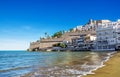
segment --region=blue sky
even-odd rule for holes
[[[106,19],[110,19],[108,20],[114,21],[120,18],[120,1],[118,0],[0,0],[0,50],[20,50],[27,49],[29,46],[30,41],[34,41],[38,40],[40,36],[44,36],[44,33],[47,32],[51,35],[52,34],[57,31],[62,30],[67,30],[76,26],[79,25],[85,24],[91,18],[95,20]]]

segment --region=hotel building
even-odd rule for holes
[[[112,50],[119,49],[120,45],[120,20],[119,20],[115,22],[113,22],[99,23],[97,28],[96,31],[96,37],[97,35],[96,44],[95,46],[97,47],[95,47],[96,49],[101,51],[101,50],[105,51],[103,50]]]

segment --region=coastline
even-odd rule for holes
[[[111,52],[107,54],[109,56],[106,56],[103,60],[100,65],[96,66],[93,66],[93,70],[92,68],[91,70],[87,72],[82,72],[84,73],[78,76],[79,77],[86,77],[86,76],[95,74],[95,71],[99,70],[99,69],[104,67],[106,64],[105,63],[111,59],[113,56],[114,58],[114,55],[118,54],[115,52]],[[36,71],[34,72],[28,73],[24,75],[20,76],[23,77],[37,76],[38,75],[39,77],[39,71],[37,74]],[[83,67],[86,67],[88,66],[84,66],[84,65],[83,63]],[[73,70],[71,71],[76,71],[77,70]],[[77,72],[81,73],[78,71],[77,71]],[[91,76],[94,77],[96,76]],[[86,63],[85,62],[85,64],[86,64]],[[91,65],[91,67],[92,67],[92,66]],[[74,73],[75,72],[73,72],[73,73]]]
[[[120,77],[120,72],[119,74],[120,68],[117,67],[120,67],[120,60],[119,62],[120,58],[120,52],[118,52],[116,53],[111,57],[110,58],[109,60],[105,61],[103,67],[101,67],[96,70],[95,69],[92,73],[94,74],[88,74],[84,76],[80,76],[83,77]]]

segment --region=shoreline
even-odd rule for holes
[[[96,67],[90,70],[90,71],[83,74],[84,75],[80,75],[77,77],[85,77],[89,75],[94,75],[96,73],[93,71],[97,71],[99,69],[104,67],[106,62],[109,61],[113,56],[114,58],[114,55],[118,54],[115,52],[111,52],[106,55],[109,55],[104,58],[106,59],[103,59],[103,60],[99,66],[94,66]],[[29,73],[25,75],[21,76],[22,77],[26,77],[27,76],[28,77],[34,75],[35,71],[34,73]]]
[[[115,51],[114,52],[108,53],[108,55],[105,60],[104,59],[101,63],[101,65],[100,65],[95,68],[91,70],[87,73],[79,76],[79,77],[83,77],[88,75],[92,75],[96,73],[94,72],[101,68],[105,66],[105,62],[109,61],[110,57],[111,59],[113,55],[114,57],[114,54],[118,53]]]
[[[120,77],[120,72],[119,74],[120,68],[119,69],[120,65],[120,60],[119,62],[120,56],[120,52],[119,52],[115,53],[115,54],[110,56],[107,60],[104,61],[102,66],[99,67],[94,70],[91,71],[91,74],[88,74],[80,77]]]

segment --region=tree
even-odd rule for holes
[[[53,47],[57,47],[66,48],[68,46],[66,44],[62,43],[56,43],[58,44],[54,44]]]
[[[70,32],[74,31],[73,30],[73,28],[69,29]]]
[[[66,44],[62,43],[60,43],[60,47],[62,48],[66,48]]]
[[[46,31],[45,33],[45,37],[47,37],[48,33]]]
[[[54,33],[52,37],[54,38],[57,37],[55,38],[60,38],[63,34],[63,32],[61,31]]]

